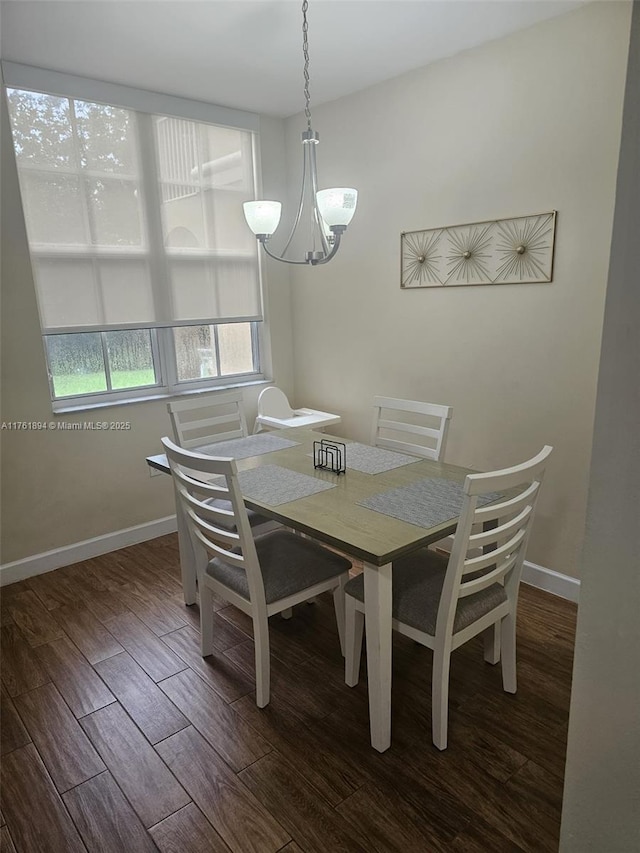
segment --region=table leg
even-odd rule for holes
[[[197,590],[196,579],[197,575],[196,564],[196,559],[190,535],[181,502],[176,494],[176,510],[180,560],[184,601],[186,605],[191,605],[196,603],[197,599]]]
[[[391,678],[392,656],[392,563],[377,567],[364,562],[364,572],[365,619],[371,742],[373,747],[380,752],[384,752],[391,745]]]

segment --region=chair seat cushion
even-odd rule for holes
[[[250,525],[253,528],[269,521],[267,517],[260,515],[253,510],[247,509],[247,513]],[[216,517],[215,525],[235,533],[237,530],[235,522],[232,520],[227,521],[224,517]],[[232,512],[232,505],[230,501],[222,499],[213,499],[206,502],[211,505]]]
[[[435,636],[437,614],[448,563],[448,559],[426,548],[393,562],[392,579],[392,616],[400,622],[430,635]],[[453,631],[457,633],[508,599],[502,584],[493,584],[485,589],[460,599],[457,607]],[[347,583],[345,592],[364,602],[364,576],[360,574]]]
[[[255,541],[256,549],[263,577],[267,604],[289,596],[307,588],[345,573],[352,567],[350,561],[313,541],[284,530],[277,530],[259,537]],[[241,569],[226,563],[220,558],[215,557],[208,565],[206,570],[209,575],[249,601],[249,588],[245,572]]]

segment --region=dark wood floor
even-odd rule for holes
[[[487,853],[491,851],[556,851],[558,842],[575,620],[575,606],[523,585],[519,615],[518,695],[502,693],[499,668],[484,664],[479,640],[456,651],[452,667],[449,748],[441,753],[432,746],[430,736],[431,652],[401,637],[394,637],[393,745],[383,756],[369,746],[366,675],[356,689],[346,688],[330,596],[295,609],[292,620],[272,619],[272,702],[265,710],[256,709],[253,691],[253,649],[250,624],[243,614],[221,602],[216,617],[217,654],[205,660],[199,656],[197,607],[185,608],[181,598],[176,537],[168,536],[5,587],[2,591],[2,737],[1,838],[3,851],[65,853],[76,851],[234,851],[238,853],[368,851]]]

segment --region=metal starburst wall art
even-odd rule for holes
[[[401,288],[414,288],[465,285],[552,282],[556,210],[547,213],[491,221],[406,232],[401,234]]]

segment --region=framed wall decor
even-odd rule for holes
[[[491,221],[405,232],[401,233],[401,289],[448,286],[552,282],[555,230],[557,211]]]

